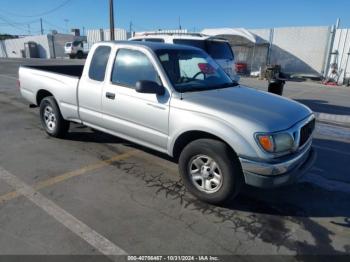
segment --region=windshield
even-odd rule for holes
[[[234,56],[232,50],[228,42],[223,41],[205,40],[201,40],[179,39],[175,39],[172,41],[176,44],[178,44],[187,45],[199,48],[205,51],[212,57],[215,59],[220,59],[233,60]]]
[[[71,47],[72,43],[71,42],[67,42],[66,45],[66,47]]]
[[[224,88],[239,85],[233,81],[230,78],[216,62],[209,56],[205,53],[199,50],[181,50],[177,49],[167,50],[161,50],[156,51],[157,55],[176,91],[181,92],[200,91],[214,89]]]

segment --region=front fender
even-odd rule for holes
[[[219,118],[198,112],[189,111],[176,108],[172,108],[170,115],[169,129],[170,131],[169,136],[168,149],[169,155],[173,156],[174,148],[177,139],[184,133],[192,131],[199,131],[208,133],[217,137],[224,141],[235,151],[238,156],[248,156],[254,158],[259,156],[258,148],[254,148],[254,143],[252,146],[253,136],[251,141],[237,130],[230,124]]]

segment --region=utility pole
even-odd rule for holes
[[[111,41],[115,40],[114,23],[114,0],[109,0],[109,8],[110,24],[110,39]]]
[[[69,30],[68,25],[69,19],[64,19],[64,20],[66,27],[67,33],[69,33]]]
[[[42,18],[40,18],[40,22],[41,34],[42,36],[44,34],[43,23]]]
[[[31,31],[30,24],[26,25],[28,26],[28,35],[31,35]]]

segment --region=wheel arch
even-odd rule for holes
[[[184,132],[177,137],[171,149],[172,156],[173,156],[177,161],[182,151],[186,146],[187,145],[192,142],[199,139],[203,139],[207,138],[208,139],[212,139],[220,141],[226,144],[233,154],[237,155],[237,154],[233,147],[228,143],[223,138],[206,131],[198,130],[190,130],[192,131],[188,131]]]
[[[49,91],[44,89],[41,89],[37,92],[36,97],[36,103],[39,107],[41,102],[45,97],[53,96],[54,98],[54,95]]]

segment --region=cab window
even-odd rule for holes
[[[137,81],[147,80],[156,82],[160,84],[160,82],[158,74],[151,62],[145,54],[139,51],[135,50],[124,49],[120,49],[117,53],[115,60],[111,79],[112,83],[132,88],[135,88]]]
[[[107,46],[99,46],[95,51],[93,56],[91,62],[89,70],[89,78],[93,80],[99,81],[103,82],[105,78],[105,74],[107,65],[111,50],[111,48]]]

